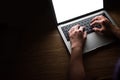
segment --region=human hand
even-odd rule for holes
[[[91,20],[91,24],[90,24],[93,28],[93,30],[97,32],[104,33],[110,32],[110,27],[111,29],[110,25],[111,27],[111,22],[105,17],[102,15],[98,16],[97,16]],[[100,27],[99,28],[97,27],[99,24]]]
[[[69,31],[69,36],[72,49],[73,48],[83,48],[85,40],[87,36],[87,32],[85,30],[84,32],[84,27],[81,27],[80,25],[76,25],[72,27]]]

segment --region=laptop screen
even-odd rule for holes
[[[103,8],[103,0],[52,0],[54,9],[55,11],[56,16],[58,24],[59,23],[60,23],[70,19],[72,19],[79,16],[92,12]]]

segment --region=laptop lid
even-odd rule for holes
[[[57,21],[58,24],[63,22],[77,17],[80,16],[93,12],[98,10],[103,9],[103,0],[52,0],[53,6],[55,13]]]

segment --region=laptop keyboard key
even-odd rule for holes
[[[92,17],[79,21],[69,25],[67,25],[63,27],[62,28],[63,33],[64,33],[67,40],[68,41],[69,41],[69,37],[68,32],[70,29],[72,27],[78,24],[80,24],[80,26],[85,26],[85,32],[86,30],[88,34],[93,32],[91,25],[90,27],[90,23],[92,19],[93,18],[96,16],[92,16]],[[96,27],[100,28],[101,26],[100,25],[96,25]]]

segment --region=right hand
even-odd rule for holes
[[[110,26],[112,26],[111,22],[105,17],[102,15],[98,16],[97,16],[91,20],[91,24],[90,24],[93,28],[94,31],[102,33],[106,33],[111,31],[110,27],[111,28]],[[96,25],[100,25],[102,27],[98,28],[96,27]],[[109,26],[109,27],[108,28],[108,26]]]
[[[87,33],[88,32],[84,31],[84,27],[81,27],[80,25],[76,25],[74,26],[69,30],[69,34],[71,46],[73,48],[81,48],[82,49],[84,45],[85,39],[86,41]]]

